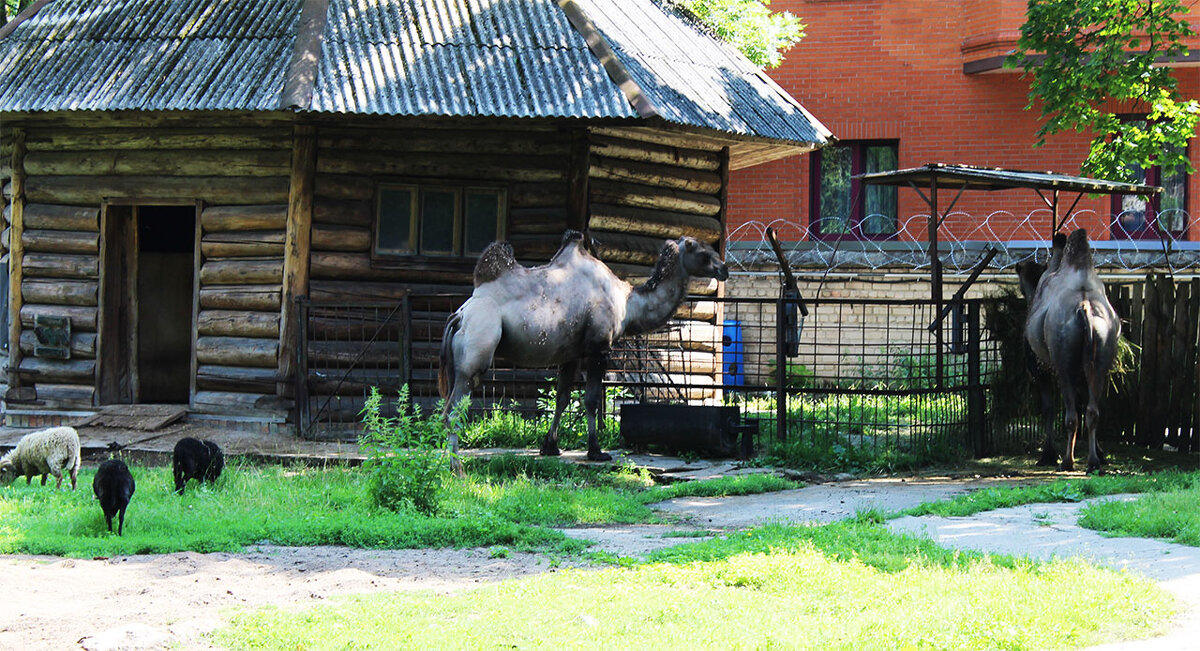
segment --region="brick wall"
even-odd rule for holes
[[[1025,0],[966,0],[949,8],[944,0],[848,0],[836,2],[813,0],[774,0],[771,9],[796,13],[807,26],[805,38],[787,54],[782,67],[767,72],[841,139],[898,138],[900,168],[934,162],[957,163],[1077,174],[1086,151],[1087,137],[1075,134],[1055,136],[1043,148],[1032,148],[1039,123],[1036,111],[1025,111],[1029,84],[1015,70],[966,75],[962,63],[1001,54],[1009,48],[1024,18]],[[809,224],[809,156],[802,156],[732,172],[728,209],[730,229],[740,239],[758,240],[758,232],[736,229],[747,221],[774,223],[782,238],[795,240],[799,231],[787,224]],[[954,209],[978,217],[1007,210],[1018,220],[1045,206],[1032,190],[1012,190],[994,193],[966,192]],[[1083,198],[1078,207],[1100,215],[1094,222],[1079,220],[1095,237],[1106,238],[1110,200]],[[1191,67],[1177,69],[1182,95],[1200,98],[1200,73]],[[928,213],[927,206],[914,191],[900,190],[900,217]],[[960,236],[973,230],[973,220],[949,218],[942,228],[942,238]],[[1200,214],[1200,176],[1199,172],[1189,178],[1189,213]],[[1012,239],[1044,239],[1049,224],[1035,224]],[[1200,145],[1193,143],[1190,152],[1193,164],[1200,169]],[[1188,239],[1200,239],[1200,230],[1193,223]],[[994,230],[1007,234],[1014,227],[998,225]],[[1135,107],[1118,107],[1131,113]]]

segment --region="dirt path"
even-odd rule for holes
[[[0,601],[0,649],[79,649],[137,648],[207,648],[202,634],[221,625],[232,612],[267,605],[302,607],[340,594],[426,589],[450,592],[478,584],[557,570],[557,566],[539,555],[513,553],[497,559],[487,550],[378,551],[327,547],[291,548],[263,546],[241,554],[207,554],[185,553],[90,560],[21,556],[0,557],[0,582],[5,598]],[[819,485],[772,494],[726,498],[681,498],[662,503],[659,508],[680,518],[681,524],[572,529],[566,534],[595,541],[600,549],[628,557],[689,540],[663,535],[685,527],[720,532],[768,522],[833,521],[869,509],[890,512],[998,483],[994,480],[871,480]],[[1075,549],[1094,550],[1093,560],[1128,565],[1134,570],[1161,571],[1167,558],[1176,575],[1150,574],[1191,602],[1193,588],[1200,584],[1200,550],[1161,543],[1143,547],[1120,541],[1108,552],[1100,544],[1110,540],[1074,526],[1073,505],[1037,505],[1019,513],[990,512],[969,519],[904,518],[893,521],[895,530],[924,533],[946,545],[1035,555],[1054,550],[1061,555]],[[1179,643],[1200,639],[1200,620],[1182,619],[1183,628],[1142,648],[1180,648]],[[1003,549],[999,545],[1028,540],[1033,548]],[[1098,540],[1080,544],[1087,535]]]

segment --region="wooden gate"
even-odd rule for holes
[[[1124,321],[1124,335],[1135,347],[1132,363],[1133,371],[1120,377],[1109,390],[1100,425],[1102,438],[1159,449],[1165,444],[1187,452],[1200,450],[1197,436],[1200,432],[1200,398],[1197,363],[1200,340],[1200,279],[1181,281],[1164,274],[1151,274],[1140,282],[1109,284],[1108,291],[1114,306]]]

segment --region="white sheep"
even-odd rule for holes
[[[56,488],[61,488],[64,471],[69,471],[71,489],[75,491],[80,463],[80,444],[77,432],[73,427],[61,426],[33,432],[22,437],[15,448],[0,459],[0,483],[7,484],[24,474],[29,485],[34,475],[40,474],[42,486],[46,484],[48,474],[53,474],[57,478]]]

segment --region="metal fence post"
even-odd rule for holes
[[[786,334],[786,308],[784,290],[781,286],[776,313],[776,410],[776,440],[781,441],[787,440],[787,390],[786,381],[787,377]]]
[[[976,300],[966,301],[968,338],[967,345],[967,362],[968,384],[967,400],[968,414],[968,429],[975,458],[983,457],[988,451],[987,426],[985,415],[986,407],[986,397],[981,378],[981,321],[980,317],[981,303]]]

